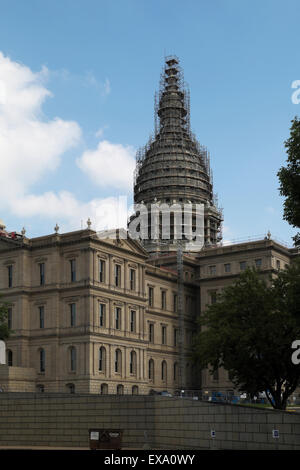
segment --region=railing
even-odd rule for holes
[[[293,248],[293,245],[286,242],[277,237],[269,236],[265,234],[260,234],[262,235],[251,236],[240,238],[233,239],[224,241],[219,243],[217,246],[227,246],[231,245],[244,243],[251,242],[266,240],[271,240],[287,248]]]

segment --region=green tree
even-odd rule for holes
[[[8,338],[11,332],[8,326],[8,304],[5,302],[0,302],[0,340],[4,340]]]
[[[296,117],[291,121],[292,125],[290,131],[290,138],[285,141],[285,147],[288,155],[286,167],[281,167],[278,173],[280,184],[279,190],[281,195],[285,197],[283,218],[294,227],[300,228],[300,120]],[[298,232],[293,239],[296,246],[300,246],[300,232]]]
[[[290,267],[279,273],[277,277],[266,282],[256,270],[246,270],[235,283],[225,288],[217,298],[217,302],[209,306],[200,321],[200,331],[196,337],[194,348],[194,358],[202,368],[209,368],[211,373],[221,367],[225,368],[228,372],[231,380],[237,389],[254,396],[261,392],[265,392],[268,399],[274,408],[285,410],[288,398],[300,383],[300,366],[293,364],[291,358],[293,351],[291,347],[293,341],[300,338],[300,261],[298,260]]]

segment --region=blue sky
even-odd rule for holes
[[[165,54],[176,54],[180,59],[191,94],[191,126],[199,141],[209,149],[214,177],[214,189],[224,210],[224,238],[229,240],[263,234],[270,230],[273,236],[289,243],[296,230],[282,220],[282,199],[279,195],[277,172],[286,159],[283,141],[288,138],[291,118],[300,114],[300,105],[292,102],[292,82],[300,79],[299,52],[299,23],[300,5],[299,1],[255,0],[185,0],[25,0],[0,1],[0,218],[4,220],[9,230],[20,230],[24,225],[29,237],[52,233],[56,221],[63,231],[77,229],[90,217],[96,228],[105,228],[114,222],[108,214],[118,195],[127,196],[132,203],[132,185],[130,181],[136,149],[144,144],[153,130],[153,96],[158,87]]]

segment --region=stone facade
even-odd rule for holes
[[[7,344],[7,364],[13,368],[30,370],[28,383],[20,382],[19,391],[32,391],[32,370],[36,370],[34,381],[37,390],[52,392],[74,391],[85,393],[149,393],[150,389],[174,391],[178,386],[178,348],[174,343],[175,331],[178,327],[178,318],[174,312],[173,301],[177,286],[177,274],[171,270],[164,270],[147,263],[148,255],[139,244],[131,240],[100,240],[95,232],[90,229],[77,232],[16,241],[0,239],[0,280],[1,292],[10,306],[10,323],[13,333]],[[193,282],[187,282],[185,288],[186,296],[191,299],[190,308],[186,315],[187,328],[191,331],[195,328],[195,288]],[[15,382],[11,382],[8,375],[0,375],[2,389],[16,392]],[[191,381],[192,371],[188,381],[190,388],[198,386]],[[153,299],[149,303],[149,290]]]
[[[234,392],[226,371],[222,370],[212,376],[206,371],[197,371],[190,358],[192,339],[197,327],[197,318],[214,299],[215,295],[235,280],[242,270],[249,266],[258,266],[265,277],[288,264],[296,252],[288,249],[268,238],[259,241],[227,246],[208,247],[196,254],[183,256],[184,299],[183,311],[184,321],[184,382],[179,376],[179,348],[178,342],[179,320],[177,310],[178,286],[176,256],[172,254],[151,258],[138,242],[128,239],[102,239],[92,229],[62,234],[57,234],[31,239],[11,240],[0,237],[0,292],[10,304],[10,323],[13,333],[7,343],[7,366],[0,366],[0,387],[5,391],[31,391],[117,394],[147,394],[152,390],[174,392],[179,389],[198,390],[210,395],[213,391]]]

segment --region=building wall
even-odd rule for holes
[[[102,385],[108,393],[130,393],[148,394],[152,389],[173,391],[184,388],[192,390],[201,389],[209,395],[214,391],[233,392],[233,386],[226,371],[221,369],[213,377],[207,370],[199,372],[191,359],[191,349],[193,337],[197,330],[197,320],[218,293],[228,285],[235,281],[244,268],[258,266],[265,279],[290,262],[291,254],[288,249],[268,239],[236,245],[212,247],[207,248],[194,255],[185,255],[183,263],[184,293],[183,305],[184,325],[184,382],[180,382],[178,337],[179,321],[177,307],[174,302],[174,295],[178,299],[177,266],[176,254],[151,259],[139,244],[131,240],[100,240],[91,229],[61,235],[56,234],[24,241],[22,245],[16,245],[0,240],[0,291],[11,305],[13,334],[7,342],[7,349],[13,352],[13,366],[34,369],[36,373],[35,383],[49,392],[67,392],[72,385],[79,393],[100,393]],[[45,371],[40,371],[40,359],[41,349],[45,352]],[[76,354],[76,369],[71,371],[71,355],[72,347]],[[12,287],[8,287],[8,265],[13,269]],[[71,260],[76,266],[76,278],[71,280]],[[40,264],[44,265],[45,284],[41,285]],[[71,326],[71,305],[75,305],[75,324]],[[120,281],[118,287],[115,282],[116,266],[120,269]],[[102,326],[100,322],[100,305],[104,305],[105,313]],[[40,309],[44,310],[44,323],[42,329],[40,322]],[[102,367],[99,367],[99,351],[101,347],[103,352]],[[115,364],[117,350],[120,350],[118,371]],[[120,309],[119,328],[116,322],[116,309]],[[136,313],[133,328],[131,328],[131,311]],[[153,293],[153,302],[150,306],[149,287]],[[135,273],[133,283],[130,277],[131,270]],[[153,338],[150,338],[150,324],[153,329]],[[104,272],[100,278],[100,261]],[[164,292],[165,305],[161,305]],[[11,390],[6,382],[6,390]],[[132,356],[134,360],[130,366]]]
[[[278,269],[282,269],[290,263],[291,253],[287,248],[267,238],[258,241],[226,246],[212,247],[205,251],[199,253],[198,260],[198,273],[197,277],[200,288],[200,312],[204,312],[209,304],[215,301],[217,295],[221,293],[224,288],[235,282],[244,269],[249,268],[256,268],[260,270],[262,275],[268,283],[269,276],[277,273]],[[219,369],[218,374],[214,376],[207,369],[202,371],[201,383],[203,392],[209,394],[217,391],[228,393],[236,392],[233,385],[229,379],[227,371],[223,369]]]
[[[148,393],[152,388],[172,391],[178,388],[178,372],[174,378],[174,364],[178,363],[178,348],[174,346],[174,329],[178,327],[178,316],[173,307],[173,295],[177,289],[177,275],[147,264],[147,255],[142,248],[127,241],[98,240],[94,232],[86,230],[62,235],[56,235],[29,240],[20,248],[4,250],[0,245],[0,286],[5,299],[9,302],[12,310],[12,324],[13,334],[7,342],[7,349],[13,352],[13,366],[32,368],[36,371],[36,385],[42,385],[47,392],[66,392],[72,384],[79,393],[99,393],[104,383],[109,393],[116,393],[118,385],[123,393]],[[149,306],[148,287],[151,283],[155,292],[154,306]],[[7,266],[13,266],[13,286],[8,287]],[[188,311],[186,321],[188,331],[193,330],[193,313]],[[149,341],[149,322],[155,323],[155,335],[153,343]],[[71,370],[71,348],[76,351],[76,370]],[[117,287],[115,280],[115,265],[120,267],[120,281]],[[154,360],[154,377],[149,378],[149,360]],[[45,370],[41,371],[40,362],[41,349],[45,355]],[[76,266],[76,279],[71,279],[71,260]],[[44,264],[44,285],[41,285],[40,264]],[[76,317],[75,324],[71,326],[71,304]],[[100,322],[100,304],[105,310],[102,326]],[[161,331],[163,325],[166,329],[166,336],[163,344]],[[162,362],[166,362],[166,375],[162,378]],[[161,305],[161,291],[165,292],[165,305]],[[118,370],[116,364],[116,350],[120,351]],[[99,368],[99,351],[102,347],[103,357]],[[187,290],[188,299],[193,296],[193,288]],[[116,323],[116,309],[120,312],[119,324]],[[100,278],[100,261],[102,261],[103,273]],[[132,310],[136,314],[132,325],[131,318]],[[43,308],[43,326],[39,317]],[[134,280],[129,276],[133,270],[135,274]],[[187,350],[191,346],[187,336]]]
[[[89,448],[89,428],[106,429],[123,429],[123,448],[184,449],[227,449],[300,450],[300,415],[296,413],[258,409],[235,405],[222,405],[177,398],[168,398],[153,396],[117,396],[46,394],[14,394],[0,393],[0,442],[2,447],[17,446],[72,447]],[[279,430],[279,439],[272,438],[272,430]],[[215,439],[211,438],[211,430],[215,430]]]

